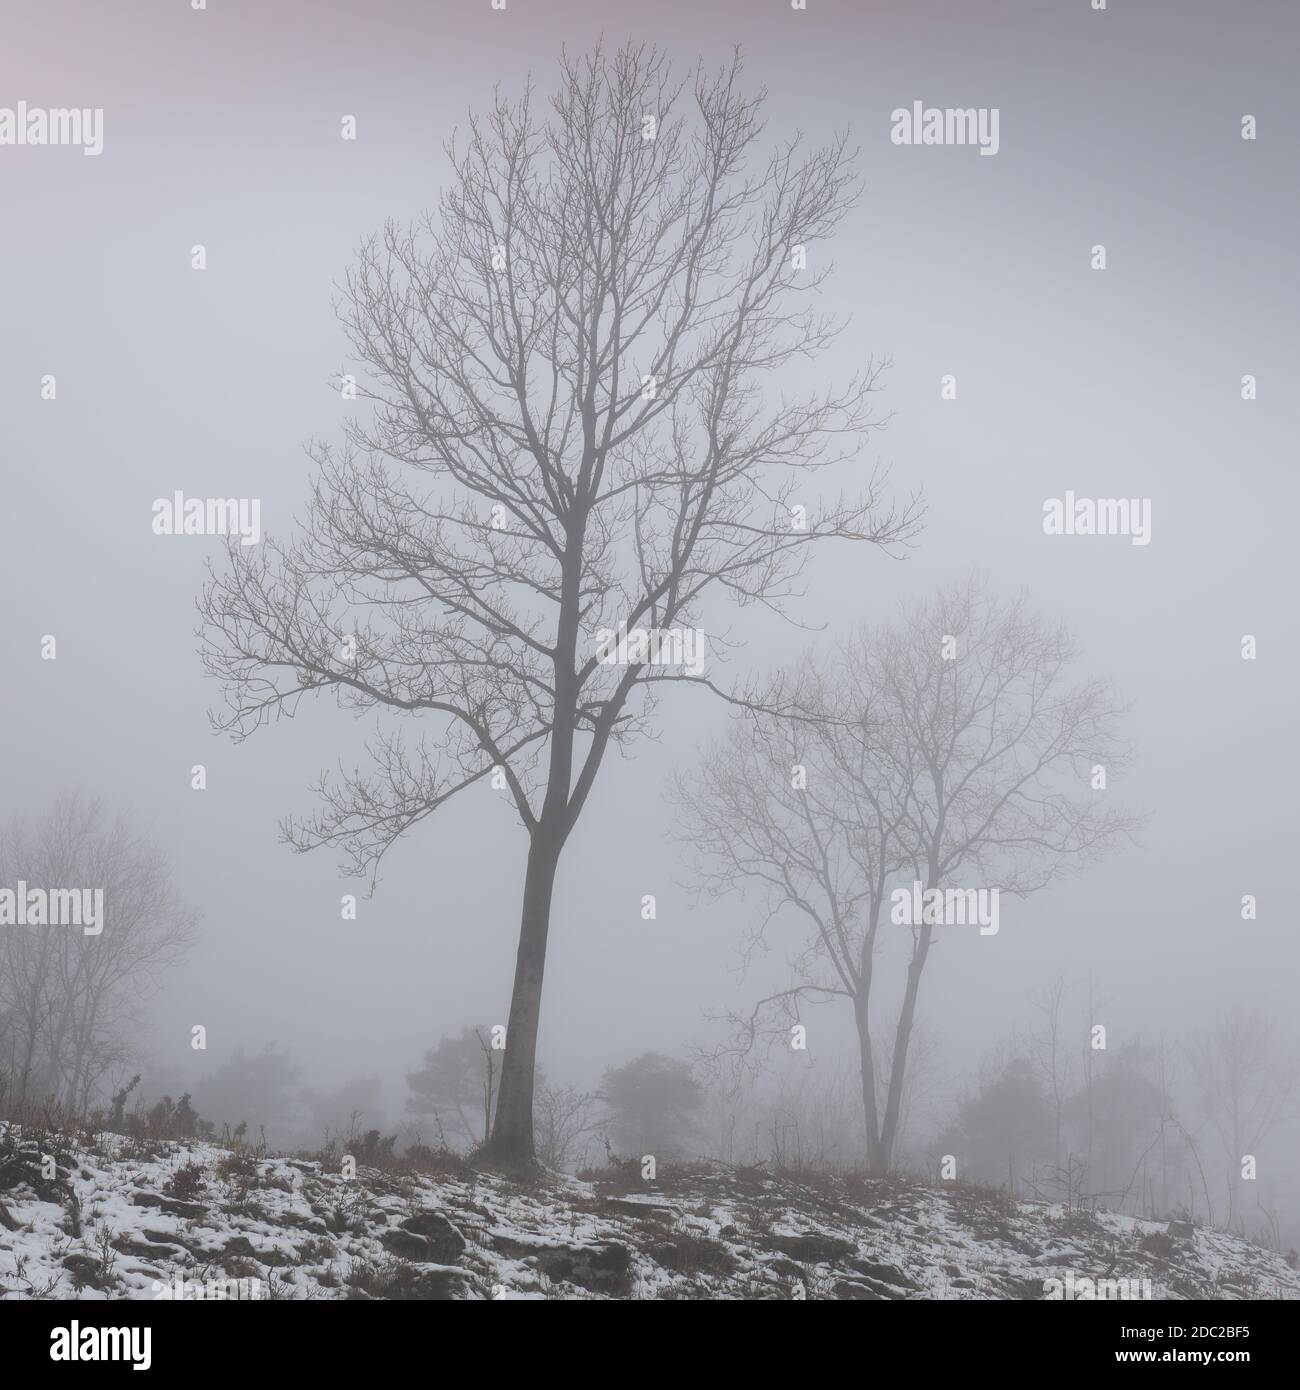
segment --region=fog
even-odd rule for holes
[[[367,402],[342,399],[334,376],[360,370],[334,309],[363,237],[434,207],[449,178],[444,143],[500,90],[554,89],[560,54],[647,39],[684,71],[744,52],[744,84],[768,89],[762,150],[799,131],[815,146],[847,127],[865,191],[818,257],[834,258],[822,301],[850,322],[825,354],[792,364],[779,389],[821,389],[887,357],[863,455],[818,476],[815,503],[858,488],[878,462],[889,499],[924,499],[916,536],[890,555],[874,545],[818,545],[786,623],[764,608],[708,599],[702,626],[743,643],[715,671],[722,685],[792,666],[970,574],[1078,639],[1077,674],[1113,682],[1134,757],[1105,793],[1146,818],[1138,832],[1079,874],[1002,904],[998,932],[940,934],[920,987],[916,1021],[934,1047],[933,1084],[908,1133],[916,1155],[942,1131],[986,1059],[1037,1018],[1028,996],[1066,979],[1071,1027],[1106,1026],[1109,1048],[1162,1041],[1189,1078],[1188,1042],[1234,1005],[1274,1021],[1294,1057],[1298,894],[1289,869],[1295,829],[1293,522],[1300,501],[1287,392],[1297,361],[1295,8],[1282,3],[1000,4],[661,5],[344,3],[87,5],[10,0],[0,66],[0,105],[103,108],[103,149],[2,148],[5,333],[0,352],[5,428],[0,776],[7,818],[34,825],[63,791],[101,798],[162,849],[180,902],[199,913],[192,949],[160,975],[110,1087],[141,1071],[145,1100],[198,1088],[240,1049],[285,1048],[317,1091],[376,1076],[383,1086],[368,1122],[390,1132],[409,1123],[407,1076],[441,1037],[508,1022],[528,840],[504,793],[479,782],[400,836],[369,895],[328,846],[298,855],[280,840],[284,817],[311,815],[320,773],[357,765],[376,726],[321,695],[239,743],[209,727],[222,692],[200,663],[197,603],[208,572],[228,565],[220,537],[154,534],[157,498],[259,498],[262,536],[291,541],[311,498],[310,441],[336,445]],[[706,690],[664,692],[649,736],[609,754],[564,851],[556,878],[537,1050],[548,1081],[594,1092],[609,1069],[650,1051],[690,1061],[727,1040],[722,1016],[784,986],[794,930],[742,969],[738,949],[759,908],[754,893],[700,899],[667,783],[696,773],[736,714]],[[895,144],[891,113],[914,104],[999,110],[998,151]],[[1150,540],[1045,534],[1044,501],[1066,497],[1149,499]],[[808,1056],[773,1060],[769,1081],[802,1066],[858,1084],[852,1013],[834,1001],[807,1007]],[[1294,1244],[1300,1234],[1300,1135],[1284,1122],[1261,1150],[1261,1176]],[[884,937],[878,965],[881,1028],[897,1016],[910,941]],[[342,895],[359,894],[355,921],[340,917]]]

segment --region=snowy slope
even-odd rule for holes
[[[155,1144],[150,1153],[115,1135],[65,1155],[61,1170],[43,1183],[39,1139],[0,1128],[0,1298],[158,1298],[162,1297],[361,1298],[1042,1298],[1049,1281],[1126,1279],[1155,1298],[1300,1298],[1300,1274],[1280,1256],[1219,1232],[1025,1202],[957,1186],[829,1178],[798,1182],[754,1170],[697,1165],[646,1183],[632,1170],[592,1184],[568,1177],[524,1184],[452,1164],[446,1174],[396,1173],[361,1167],[354,1178],[342,1176],[340,1159],[264,1158],[199,1142]]]

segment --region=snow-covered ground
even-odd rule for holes
[[[759,1171],[700,1165],[643,1182],[634,1169],[594,1183],[559,1177],[525,1184],[453,1164],[447,1174],[393,1173],[363,1166],[345,1177],[341,1158],[260,1157],[201,1142],[138,1144],[112,1135],[65,1155],[58,1172],[42,1160],[39,1138],[0,1126],[0,1298],[567,1298],[709,1298],[958,1299],[1086,1297],[1098,1280],[1129,1281],[1101,1289],[1156,1298],[1300,1298],[1300,1273],[1281,1256],[1220,1232],[1026,1202],[958,1186],[831,1178],[797,1181]]]

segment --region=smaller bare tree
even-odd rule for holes
[[[1256,1159],[1269,1136],[1295,1115],[1300,1091],[1300,1068],[1294,1051],[1286,1046],[1269,1014],[1236,1005],[1219,1014],[1193,1039],[1189,1053],[1203,1121],[1216,1137],[1224,1162],[1228,1228],[1235,1229],[1239,1225],[1244,1163],[1249,1158]]]
[[[784,926],[795,929],[791,985],[762,1000],[749,1016],[735,1016],[734,1051],[748,1057],[759,1038],[786,1032],[806,1003],[843,997],[853,1008],[858,1038],[869,1165],[886,1172],[897,1151],[920,984],[938,925],[928,911],[894,932],[910,934],[910,955],[884,1073],[878,1078],[873,977],[899,890],[996,887],[1003,896],[1026,897],[1078,869],[1128,835],[1138,822],[1097,789],[1097,767],[1112,777],[1129,757],[1116,732],[1122,708],[1104,681],[1072,679],[1075,646],[1068,632],[1032,616],[1024,601],[998,602],[973,578],[904,611],[901,622],[860,632],[822,660],[812,658],[776,679],[800,717],[749,710],[734,724],[728,741],[705,755],[698,776],[676,780],[681,835],[707,894],[757,887],[764,905],[746,940],[746,957]]]
[[[537,1087],[534,1106],[534,1125],[538,1159],[547,1168],[556,1172],[571,1172],[585,1152],[584,1139],[589,1142],[599,1126],[596,1116],[597,1098],[592,1094],[567,1085],[551,1085],[543,1080]]]

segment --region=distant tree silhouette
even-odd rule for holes
[[[655,1156],[659,1158],[678,1156],[689,1149],[698,1132],[697,1112],[703,1103],[703,1090],[686,1062],[654,1053],[649,1053],[606,1071],[598,1094],[608,1108],[607,1132],[614,1149],[623,1157]]]

